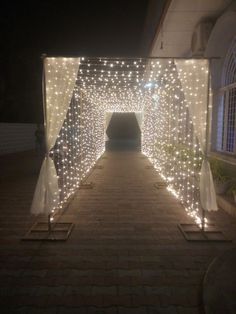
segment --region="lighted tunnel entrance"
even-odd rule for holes
[[[58,209],[63,208],[70,198],[77,190],[81,182],[105,151],[106,131],[111,140],[117,140],[118,133],[122,136],[129,134],[138,134],[137,123],[134,123],[132,128],[118,127],[118,122],[123,113],[142,112],[142,120],[139,124],[141,132],[141,150],[150,160],[154,167],[168,184],[168,188],[183,204],[190,215],[196,218],[201,208],[213,210],[217,209],[214,193],[214,187],[207,157],[207,138],[209,87],[209,61],[204,59],[188,60],[184,59],[148,58],[44,58],[44,96],[47,149],[47,154],[42,166],[32,205],[31,212],[35,214],[50,214]],[[106,115],[113,112],[119,112],[113,118],[109,127],[107,122]],[[111,127],[116,124],[116,128]]]

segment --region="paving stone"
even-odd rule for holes
[[[74,308],[70,307],[68,308],[62,307],[58,307],[57,312],[55,313],[60,314],[88,314],[87,308],[85,307],[78,307]]]
[[[31,313],[34,309],[35,308],[29,307],[20,307],[20,308],[13,310],[12,313],[17,314],[27,314]],[[10,310],[4,309],[3,313],[9,313],[9,311]]]
[[[118,272],[119,276],[141,276],[141,271],[139,270],[119,270]]]
[[[118,310],[117,307],[104,308],[88,307],[87,310],[86,314],[118,314]]]
[[[34,290],[34,291],[33,295],[38,296],[49,295],[53,295],[60,296],[64,295],[66,288],[65,286],[58,286],[54,287],[46,286],[37,286]]]
[[[128,295],[120,295],[122,296],[114,295],[107,295],[103,297],[103,302],[104,306],[109,306],[107,307],[114,306],[122,306],[131,307],[133,303],[132,301],[132,297]]]
[[[179,203],[166,189],[156,190],[152,185],[160,179],[156,171],[144,169],[146,165],[150,165],[148,159],[140,159],[141,153],[104,153],[109,158],[102,160],[103,170],[92,172],[90,178],[95,184],[95,188],[91,190],[79,190],[69,205],[62,219],[73,221],[75,225],[68,241],[59,243],[24,242],[20,240],[36,218],[28,214],[41,162],[35,160],[32,153],[23,155],[29,159],[22,175],[22,162],[17,163],[17,158],[14,159],[14,167],[20,170],[10,176],[4,173],[4,181],[0,180],[0,243],[1,247],[0,258],[0,288],[1,310],[7,305],[7,314],[14,310],[18,313],[30,314],[34,313],[125,314],[197,314],[200,307],[202,278],[208,266],[215,257],[226,249],[235,245],[236,236],[235,221],[222,211],[209,213],[210,218],[231,234],[233,244],[190,243],[185,240],[177,227],[178,222],[193,222]],[[12,169],[9,163],[8,169]]]
[[[148,314],[147,309],[146,307],[141,307],[131,308],[133,307],[127,308],[123,307],[119,307],[118,310],[118,314]]]
[[[29,276],[40,277],[45,277],[48,272],[48,270],[38,270],[28,269],[21,272],[23,273],[20,275],[27,277],[27,276],[31,277]]]
[[[92,293],[92,286],[69,286],[65,287],[64,295],[66,296],[69,295],[91,295]]]
[[[29,313],[36,314],[44,314],[42,313],[48,314],[53,313],[51,314],[56,314],[58,313],[58,309],[57,307],[53,308],[52,307],[48,308],[41,308],[27,307],[23,307],[18,309],[13,313],[26,314],[31,314]]]
[[[201,311],[196,307],[178,307],[177,309],[177,313],[180,314],[200,314],[203,312]]]
[[[174,306],[164,308],[160,307],[148,306],[148,314],[178,314],[178,313],[175,307],[172,307]]]
[[[92,289],[92,295],[116,295],[117,293],[117,287],[115,286],[93,286]]]
[[[121,295],[144,295],[145,293],[144,287],[140,286],[118,286],[118,294]]]
[[[170,287],[168,286],[146,286],[144,287],[145,291],[145,294],[148,295],[161,295],[170,296],[172,293],[172,291]]]

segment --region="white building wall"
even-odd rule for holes
[[[212,80],[211,83],[213,95],[212,127],[211,133],[212,135],[211,137],[212,143],[211,147],[213,151],[221,149],[222,126],[223,122],[222,102],[222,98],[219,92],[220,87],[222,86],[222,76],[224,69],[225,58],[234,38],[236,35],[236,0],[234,0],[229,8],[218,18],[212,31],[207,45],[205,53],[205,57],[209,58],[213,57],[217,57],[219,59],[212,59],[211,64],[211,76]]]

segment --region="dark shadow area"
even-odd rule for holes
[[[106,150],[110,151],[119,150],[128,150],[141,151],[141,133],[135,114],[131,112],[127,113],[121,113],[115,112],[112,116],[111,120],[107,129],[106,133],[109,139],[106,143]]]
[[[42,123],[43,119],[41,82],[42,78],[42,63],[41,56],[44,52],[49,56],[102,56],[107,57],[112,56],[120,57],[141,56],[141,41],[149,0],[129,1],[125,0],[115,1],[102,0],[93,2],[73,0],[61,2],[55,10],[56,0],[47,0],[21,1],[13,0],[0,2],[1,39],[2,45],[0,52],[0,122]]]

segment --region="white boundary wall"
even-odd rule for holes
[[[35,149],[35,136],[36,124],[16,123],[0,123],[0,155],[30,150]]]

